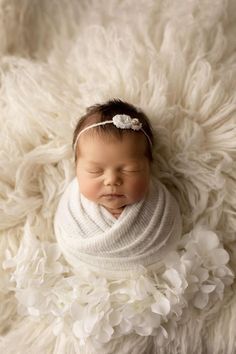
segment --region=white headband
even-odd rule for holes
[[[79,137],[86,131],[92,128],[103,125],[110,124],[114,124],[117,128],[124,129],[131,129],[135,131],[141,131],[144,133],[148,140],[151,147],[152,147],[152,142],[150,138],[147,133],[146,133],[142,127],[142,123],[140,122],[138,118],[132,118],[128,115],[122,114],[118,114],[113,117],[112,120],[109,120],[93,124],[87,127],[80,131],[78,135],[74,144],[74,149],[76,148]]]

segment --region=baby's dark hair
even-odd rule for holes
[[[114,99],[102,104],[98,104],[88,107],[85,115],[80,118],[75,128],[73,136],[73,146],[75,149],[75,161],[77,161],[77,156],[75,142],[76,144],[77,137],[80,132],[87,127],[93,124],[98,123],[109,120],[112,120],[113,117],[118,114],[124,114],[129,116],[132,118],[138,118],[142,124],[142,128],[149,138],[153,146],[154,142],[154,138],[152,128],[148,118],[141,110],[130,104],[119,99]],[[118,129],[112,124],[105,124],[96,127],[96,133],[101,134],[109,134],[115,136],[121,140],[124,134],[136,134],[139,132],[125,129]],[[152,148],[147,138],[147,156],[150,161],[153,161]]]

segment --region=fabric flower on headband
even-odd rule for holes
[[[119,115],[115,115],[112,120],[114,125],[118,128],[122,129],[126,129],[139,130],[142,128],[142,123],[136,118],[131,118],[130,116],[123,114],[117,114]]]

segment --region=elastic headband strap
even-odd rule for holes
[[[131,129],[135,131],[142,131],[145,135],[146,136],[151,147],[152,147],[152,142],[150,138],[147,133],[146,133],[142,127],[142,123],[140,122],[138,118],[131,118],[130,116],[123,114],[118,114],[120,115],[116,115],[110,120],[105,121],[92,124],[80,131],[80,132],[77,136],[76,140],[74,144],[74,151],[77,145],[78,141],[78,140],[81,135],[82,134],[90,129],[100,126],[108,124],[114,124],[117,128],[122,129]]]

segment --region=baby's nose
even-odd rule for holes
[[[120,185],[122,182],[122,180],[119,174],[119,173],[112,171],[108,171],[105,173],[104,180],[104,185],[108,185],[106,186],[113,185]]]

